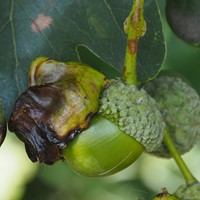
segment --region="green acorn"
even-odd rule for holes
[[[178,197],[182,200],[199,200],[200,198],[200,184],[198,181],[194,183],[189,185],[185,184],[178,187],[178,188],[174,193],[174,195]]]
[[[145,148],[148,152],[152,152],[159,147],[162,141],[164,128],[165,125],[159,112],[155,102],[143,89],[139,90],[135,85],[126,85],[119,80],[118,80],[110,84],[110,86],[105,89],[102,93],[100,97],[100,105],[98,113],[106,118],[110,120],[118,126],[120,130],[133,137],[139,142],[143,144]]]
[[[144,150],[144,146],[140,143],[130,136],[121,131],[115,124],[103,117],[99,115],[95,115],[91,121],[89,128],[78,135],[71,141],[68,143],[67,147],[62,152],[65,159],[71,168],[78,174],[83,176],[96,177],[106,176],[114,174],[124,169],[137,160]]]
[[[134,162],[145,151],[154,151],[161,144],[165,125],[161,115],[157,108],[155,100],[150,97],[144,90],[139,90],[135,85],[126,85],[119,80],[106,80],[104,75],[84,64],[72,62],[62,63],[42,57],[33,61],[30,71],[29,83],[30,87],[20,95],[16,103],[9,121],[9,129],[14,132],[25,144],[26,150],[29,157],[33,162],[39,161],[48,164],[52,164],[59,160],[66,160],[69,165],[79,174],[86,176],[92,176],[96,177],[110,175],[118,172],[125,168]]]
[[[144,150],[149,151],[155,150],[161,143],[163,138],[164,124],[161,115],[156,106],[155,101],[143,90],[139,90],[135,85],[126,85],[119,80],[117,80],[110,83],[102,92],[99,101],[99,108],[98,112],[92,120],[89,128],[70,141],[67,148],[63,150],[63,155],[70,166],[79,174],[86,176],[104,176],[113,174],[125,168],[134,162],[141,154]]]
[[[157,195],[156,194],[156,198],[155,196],[153,200],[180,200],[180,199],[173,195],[168,193],[167,189],[165,188],[163,188],[163,192],[162,192]]]
[[[171,76],[167,73],[163,73],[156,78],[145,85],[144,88],[156,101],[159,109],[162,114],[163,118],[169,129],[172,135],[172,138],[178,151],[182,154],[189,151],[196,143],[200,136],[200,100],[199,96],[195,90],[181,77],[175,75]],[[163,157],[171,157],[167,149],[163,143],[153,154]]]

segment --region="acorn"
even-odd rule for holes
[[[134,162],[145,151],[154,151],[161,144],[165,125],[161,115],[157,108],[155,100],[148,95],[144,90],[139,90],[136,86],[124,84],[120,79],[114,80],[107,80],[103,74],[84,64],[72,62],[59,62],[42,57],[33,61],[30,70],[29,83],[30,87],[23,93],[19,97],[16,103],[9,121],[9,129],[17,135],[25,144],[26,150],[29,157],[33,162],[37,161],[48,164],[52,164],[59,160],[66,160],[73,170],[81,175],[97,177],[109,175],[116,173],[127,167]]]
[[[156,101],[159,109],[162,114],[162,116],[172,135],[172,138],[174,142],[176,147],[181,154],[188,152],[196,143],[200,137],[200,99],[198,94],[186,80],[182,77],[176,74],[171,75],[171,72],[163,72],[156,78],[145,85],[144,88]],[[170,158],[171,157],[164,143],[152,154],[162,157]]]
[[[6,137],[7,125],[6,120],[4,116],[2,105],[1,100],[0,103],[0,147],[4,141],[5,137]]]
[[[200,183],[197,181],[193,183],[188,185],[189,184],[186,184],[179,186],[175,192],[174,191],[174,195],[181,199],[182,200],[199,200],[200,198]]]
[[[165,123],[164,125],[161,115],[156,106],[155,101],[143,90],[139,90],[135,85],[126,85],[120,80],[115,80],[109,84],[101,93],[99,101],[99,110],[92,120],[89,128],[78,135],[68,144],[67,148],[63,150],[63,156],[74,171],[80,175],[87,176],[97,177],[111,175],[116,173],[127,167],[137,160],[138,157],[142,154],[144,150],[149,151],[154,151],[162,142]]]
[[[155,196],[153,200],[180,200],[180,199],[176,197],[176,196],[169,193],[168,192],[166,188],[163,188],[163,191]]]
[[[109,120],[99,115],[95,115],[91,121],[89,128],[78,135],[74,138],[62,152],[64,157],[71,168],[78,174],[83,176],[92,177],[98,177],[111,175],[116,173],[124,169],[137,160],[144,150],[144,146],[138,142],[132,137],[126,134],[119,129],[119,127]]]

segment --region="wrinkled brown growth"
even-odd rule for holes
[[[62,159],[59,149],[65,147],[65,143],[57,138],[57,136],[53,129],[49,119],[51,118],[51,114],[56,112],[62,105],[62,100],[63,98],[59,92],[58,88],[51,85],[45,85],[41,86],[35,86],[31,87],[23,93],[20,96],[16,102],[15,106],[8,124],[11,131],[16,133],[16,134],[25,144],[26,150],[29,157],[33,162],[39,161],[48,164],[52,164],[58,160]]]
[[[52,164],[61,159],[62,159],[61,150],[66,147],[67,142],[74,137],[75,133],[80,132],[89,126],[90,118],[98,109],[99,95],[106,83],[104,75],[93,69],[88,66],[79,63],[71,62],[67,63],[59,62],[42,57],[41,57],[33,61],[30,70],[30,86],[18,99],[16,103],[9,122],[9,129],[17,135],[25,144],[26,150],[29,157],[33,162],[39,161],[48,164]]]

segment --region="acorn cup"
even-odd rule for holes
[[[74,62],[62,63],[42,57],[35,60],[31,65],[29,82],[30,86],[17,100],[9,122],[9,129],[14,132],[24,143],[29,157],[33,162],[38,161],[48,164],[52,164],[59,160],[66,160],[73,170],[79,174],[85,176],[99,177],[113,174],[118,172],[125,168],[134,162],[145,151],[154,151],[162,142],[165,125],[157,108],[156,103],[144,90],[139,90],[135,85],[126,85],[120,80],[106,80],[104,75],[86,65]]]
[[[191,184],[186,184],[179,186],[175,192],[174,191],[174,195],[178,197],[182,200],[199,200],[200,198],[200,183],[197,181]]]
[[[165,122],[169,129],[174,143],[180,154],[183,154],[189,151],[198,141],[200,137],[200,98],[198,94],[187,81],[183,77],[179,75],[174,72],[168,71],[163,71],[153,80],[145,84],[144,88],[155,100]],[[163,142],[160,147],[153,152],[154,155],[167,158],[171,158],[171,156]]]

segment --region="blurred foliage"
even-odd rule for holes
[[[73,172],[66,164],[61,162],[53,166],[40,165],[37,173],[35,176],[33,170],[28,171],[34,178],[23,181],[20,186],[21,188],[25,189],[23,197],[22,194],[14,198],[13,196],[4,200],[30,200],[34,199],[41,200],[79,200],[103,200],[139,200],[139,198],[149,200],[165,186],[169,189],[169,192],[173,192],[179,184],[184,182],[181,175],[172,159],[169,160],[159,159],[149,155],[143,155],[135,164],[116,175],[110,177],[97,179],[80,177]],[[173,34],[166,21],[165,12],[165,1],[158,1],[161,11],[167,47],[167,55],[162,68],[174,69],[184,75],[200,93],[200,84],[199,80],[200,74],[200,49],[190,46],[182,41]],[[200,178],[200,173],[198,169],[200,162],[197,158],[200,152],[199,147],[197,147],[183,157],[189,165],[189,166],[198,178]],[[24,154],[16,154],[12,148],[12,154],[28,159]],[[30,167],[29,165],[23,165],[24,161],[21,161],[22,168],[18,169],[18,173],[24,170],[23,166]],[[6,144],[3,144],[2,148],[6,148]],[[18,144],[22,147],[22,142]],[[1,161],[3,157],[0,155]],[[2,173],[6,173],[3,170]]]
[[[167,20],[171,28],[178,37],[192,45],[200,47],[200,1],[198,0],[189,0],[191,1],[185,0],[167,0],[166,3],[166,12]]]
[[[115,182],[111,181],[113,178],[100,178],[102,179],[80,177],[72,172],[65,163],[57,163],[56,166],[44,166],[40,167],[37,176],[27,185],[27,189],[23,199],[25,200],[34,199],[41,200],[45,199],[52,200],[54,199],[61,200],[65,199],[70,200],[78,200],[76,199],[89,200],[91,199],[100,200],[104,199],[109,200],[119,200],[135,198],[140,197],[148,197],[152,195],[151,190],[147,188],[141,180],[136,178],[128,180],[123,180]]]
[[[0,151],[0,199],[3,200],[16,200],[23,199],[23,194],[25,190],[25,187],[24,187],[27,182],[31,181],[37,172],[37,164],[34,164],[28,159],[24,149],[24,147],[20,141],[15,137],[15,135],[8,132],[8,136],[7,136],[5,141],[2,145]]]
[[[180,39],[176,36],[174,34],[170,28],[166,20],[165,11],[165,2],[163,1],[158,1],[161,10],[162,16],[163,25],[167,48],[167,52],[164,64],[163,63],[163,68],[166,68],[175,70],[185,76],[191,83],[196,90],[200,93],[200,84],[199,80],[200,74],[200,66],[199,68],[200,62],[200,48],[194,47],[186,43]]]

